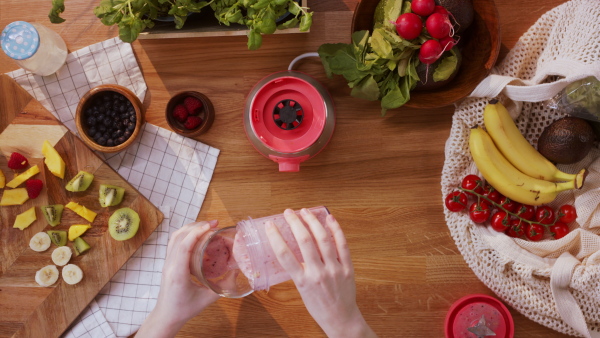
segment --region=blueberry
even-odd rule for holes
[[[107,141],[105,137],[103,136],[101,137],[97,140],[98,143],[103,146],[106,145]]]
[[[107,127],[108,127],[112,124],[112,120],[108,117],[107,117],[103,120],[103,124]]]
[[[124,131],[124,132],[123,136],[127,139],[131,136],[132,132],[128,130]]]
[[[98,127],[98,130],[101,132],[105,132],[107,129],[105,125],[104,124],[100,124]]]
[[[89,116],[86,120],[88,126],[92,126],[96,125],[97,121],[95,116]]]
[[[126,128],[128,125],[130,121],[128,120],[130,119],[123,119],[121,122],[122,125]]]
[[[131,102],[129,101],[128,100],[126,104],[128,109],[133,109],[133,106]]]
[[[120,144],[124,143],[127,139],[126,137],[122,136],[120,136],[117,140],[118,144]]]
[[[94,139],[96,139],[96,140],[100,138],[103,135],[101,131],[97,131],[94,135]]]
[[[103,106],[99,106],[98,111],[100,113],[104,113],[106,112],[106,108]]]
[[[95,127],[90,127],[87,132],[88,135],[93,136],[96,134],[97,130]]]
[[[120,113],[124,113],[127,109],[126,105],[125,104],[121,104],[119,107],[119,109]]]
[[[124,131],[121,129],[117,129],[115,132],[115,136],[118,137],[123,135]]]
[[[109,146],[110,147],[114,146],[114,141],[111,137],[111,139],[108,139],[106,143],[108,147]]]
[[[128,127],[127,125],[127,130],[132,131],[135,129],[135,123],[133,122],[129,122]]]
[[[130,122],[131,120],[134,124],[136,121],[136,116],[134,115],[132,116],[130,116]]]

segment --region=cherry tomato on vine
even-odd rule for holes
[[[526,223],[519,219],[512,219],[510,223],[510,227],[507,229],[506,234],[511,237],[516,238],[522,238],[525,234],[525,227],[527,223]]]
[[[482,179],[476,175],[468,175],[463,178],[461,185],[462,189],[472,190],[479,194],[483,194],[484,188],[483,190],[484,185]],[[467,195],[472,196],[477,196],[472,193],[468,192],[466,192]]]
[[[565,223],[570,223],[574,221],[577,217],[577,215],[575,207],[571,205],[562,205],[558,210],[557,220],[560,222]]]
[[[568,234],[570,230],[568,226],[565,223],[557,222],[555,224],[549,227],[549,230],[554,238],[558,239],[562,238]]]
[[[485,196],[494,202],[499,204],[501,199],[502,199],[503,195],[496,190],[495,188],[488,184],[484,187],[484,190],[483,195]]]
[[[532,241],[537,241],[541,240],[543,236],[545,231],[545,227],[543,225],[536,223],[531,223],[526,225],[525,234],[528,239]]]
[[[481,223],[485,222],[489,219],[491,212],[491,208],[489,203],[484,200],[479,201],[474,203],[470,206],[469,211],[469,215],[472,221],[476,223]]]
[[[505,196],[502,196],[502,197],[499,204],[505,209],[510,212],[515,212],[520,203],[513,201],[509,198]]]
[[[551,224],[553,223],[555,219],[554,210],[548,206],[541,206],[537,208],[536,215],[536,221],[543,224]]]
[[[498,211],[492,216],[491,223],[491,227],[496,231],[501,232],[505,232],[510,225],[510,217],[506,212],[502,211]]]
[[[536,210],[534,206],[524,204],[520,204],[518,208],[516,209],[515,213],[522,218],[527,219],[525,220],[533,221],[535,217],[535,212]]]
[[[468,201],[467,195],[463,192],[459,191],[455,191],[449,194],[448,194],[446,198],[445,199],[445,204],[447,209],[453,212],[457,212],[466,209]]]

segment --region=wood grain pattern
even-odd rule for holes
[[[0,97],[15,98],[11,100],[0,101],[0,116],[9,116],[0,127],[2,140],[0,144],[0,169],[11,178],[12,171],[7,167],[7,157],[13,151],[18,151],[28,158],[30,165],[37,165],[41,172],[35,177],[40,179],[46,184],[40,196],[19,206],[0,206],[0,337],[48,337],[60,335],[161,222],[163,216],[154,206],[89,149],[86,145],[64,127],[39,103],[7,76],[1,75],[0,80]],[[66,284],[61,279],[51,287],[45,288],[39,286],[34,280],[35,272],[44,266],[52,264],[51,253],[57,247],[53,245],[42,254],[29,249],[29,240],[36,232],[51,230],[68,230],[69,225],[90,223],[68,209],[64,210],[60,226],[49,227],[38,206],[52,204],[66,204],[70,201],[75,201],[98,213],[91,227],[82,237],[92,248],[86,253],[78,257],[73,257],[70,262],[80,266],[84,273],[84,279],[79,284],[72,286]],[[140,214],[141,228],[133,239],[123,242],[113,241],[107,230],[108,219],[114,210],[124,206],[130,207]],[[53,144],[67,165],[64,179],[57,178],[48,171],[44,164],[40,150],[46,137]],[[101,208],[98,199],[99,184],[111,184],[124,187],[126,191],[123,202],[117,207]],[[94,181],[86,192],[69,192],[64,189],[65,184],[80,170],[85,170],[95,175]],[[16,215],[32,207],[36,207],[37,220],[23,231],[12,228]],[[32,130],[32,125],[38,129]]]
[[[468,293],[493,294],[473,273],[465,263],[449,233],[443,215],[440,176],[444,159],[444,146],[449,134],[453,110],[452,106],[436,109],[405,108],[389,111],[385,118],[381,118],[379,104],[349,97],[350,90],[342,77],[326,78],[319,60],[305,59],[298,65],[298,69],[315,77],[325,85],[334,99],[337,113],[337,125],[332,141],[322,153],[302,165],[299,173],[278,173],[276,165],[256,152],[245,137],[241,118],[246,96],[256,82],[271,73],[285,69],[293,58],[302,53],[315,51],[323,43],[350,42],[352,14],[358,0],[308,1],[315,13],[311,33],[266,36],[259,51],[247,51],[246,37],[199,38],[137,41],[133,46],[149,89],[146,99],[146,121],[168,129],[163,112],[170,97],[178,92],[192,89],[206,94],[215,106],[216,118],[211,130],[196,139],[222,150],[199,219],[218,219],[224,227],[249,216],[258,217],[279,213],[286,207],[295,208],[325,204],[341,223],[348,239],[356,271],[357,301],[367,320],[381,337],[442,337],[444,318],[452,303]],[[259,293],[240,300],[223,299],[189,322],[177,337],[323,337],[322,332],[307,312],[292,283],[283,283],[265,293]],[[117,28],[103,26],[91,13],[97,3],[84,0],[66,0],[65,24],[51,26],[46,19],[49,0],[30,0],[26,7],[21,0],[1,0],[0,5],[0,27],[17,19],[42,23],[61,33],[71,51],[116,36]],[[566,0],[523,0],[518,3],[508,0],[495,0],[500,19],[502,42],[499,61],[539,16]],[[511,309],[515,321],[516,337],[567,337],[532,321]],[[18,67],[4,55],[0,55],[0,72],[11,71]]]

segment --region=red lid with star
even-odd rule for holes
[[[514,338],[514,323],[510,313],[504,304],[495,298],[481,294],[472,294],[464,297],[455,302],[449,310],[445,320],[445,338],[474,338],[490,336],[496,338]]]

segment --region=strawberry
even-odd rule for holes
[[[10,169],[17,170],[23,169],[27,167],[28,166],[28,162],[26,158],[21,154],[16,152],[13,152],[8,162],[8,166]]]
[[[198,115],[201,111],[203,106],[202,102],[198,99],[190,96],[190,97],[185,98],[184,103],[184,104],[188,111],[190,115]]]
[[[188,117],[189,114],[188,111],[184,105],[180,104],[174,108],[172,115],[178,121],[182,123],[184,123]]]
[[[190,130],[193,129],[197,128],[203,122],[201,118],[196,116],[189,116],[185,122],[184,125],[185,128]]]
[[[37,179],[30,179],[26,181],[26,188],[29,198],[34,199],[39,196],[40,193],[43,187],[43,183],[41,180]]]

